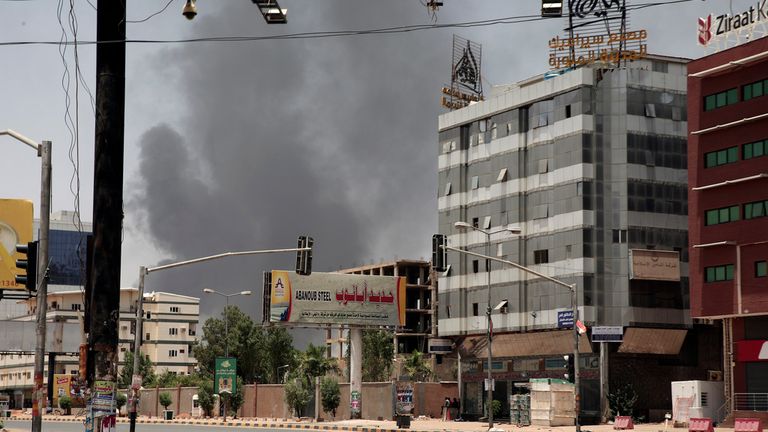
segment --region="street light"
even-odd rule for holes
[[[487,306],[486,310],[487,324],[488,353],[487,364],[487,405],[489,429],[493,429],[493,412],[492,408],[493,404],[492,365],[492,326],[491,315],[492,311],[491,302],[491,261],[486,258],[487,288]],[[453,226],[458,229],[471,229],[485,234],[486,256],[490,256],[490,237],[494,234],[506,232],[513,234],[521,234],[521,228],[509,225],[501,229],[491,231],[483,229],[463,221],[457,221]]]
[[[51,191],[51,174],[52,170],[51,153],[51,141],[45,141],[38,143],[27,137],[10,129],[0,131],[0,135],[8,135],[36,150],[38,155],[42,159],[41,178],[40,225],[39,240],[40,244],[36,286],[37,290],[36,344],[35,351],[33,406],[32,431],[42,431],[42,415],[41,410],[44,405],[43,381],[46,331],[47,299],[47,284],[46,271],[48,267],[49,251],[49,238]]]
[[[248,296],[252,294],[252,292],[248,290],[230,294],[221,293],[213,289],[208,288],[204,288],[202,291],[207,294],[215,294],[224,297],[226,301],[226,305],[224,310],[225,332],[225,357],[228,357],[228,322],[227,311],[229,303],[229,298],[232,297],[241,295]],[[227,411],[227,398],[223,398],[224,400],[224,421],[226,421]]]

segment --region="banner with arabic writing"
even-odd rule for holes
[[[403,277],[329,273],[314,272],[310,275],[298,275],[293,272],[273,270],[270,300],[270,322],[318,324],[336,324],[370,326],[403,326],[405,322],[405,301],[406,281]]]

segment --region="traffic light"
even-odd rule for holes
[[[302,275],[311,275],[312,254],[313,238],[306,236],[298,236],[298,248],[310,248],[310,250],[297,251],[296,269],[296,273]]]
[[[447,243],[446,235],[442,234],[434,234],[432,240],[432,266],[435,272],[443,272],[446,270],[447,262],[447,251],[445,247]]]
[[[566,372],[564,376],[566,380],[572,383],[575,381],[575,374],[574,357],[571,355],[564,355],[563,358],[565,360],[565,364]]]
[[[27,245],[22,244],[16,245],[16,251],[26,255],[26,259],[16,259],[16,266],[17,268],[25,270],[25,274],[19,275],[15,277],[16,284],[24,285],[28,291],[36,292],[37,286],[37,272],[38,266],[37,261],[38,241],[34,241],[26,244]]]
[[[562,11],[563,7],[563,0],[542,0],[542,9],[541,16],[546,18],[547,17],[562,17],[563,13]]]

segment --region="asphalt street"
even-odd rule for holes
[[[258,428],[235,427],[206,425],[156,424],[136,424],[136,432],[160,432],[167,431],[172,429],[187,432],[225,431],[242,430],[254,430]],[[43,432],[84,432],[84,425],[80,422],[43,422]],[[31,421],[5,421],[5,428],[12,432],[28,431],[31,430]],[[126,423],[118,423],[116,430],[119,432],[129,432],[129,425]],[[261,431],[268,431],[272,430],[277,431],[282,429],[258,429]]]

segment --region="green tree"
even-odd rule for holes
[[[65,410],[66,415],[70,415],[71,412],[72,402],[71,398],[68,396],[63,396],[59,398],[59,404],[61,408]]]
[[[363,381],[372,382],[377,382],[388,381],[392,372],[393,358],[394,349],[392,333],[384,330],[367,330],[363,332],[362,375]],[[348,367],[350,362],[348,360]]]
[[[155,385],[161,388],[167,388],[176,387],[178,383],[178,375],[169,371],[166,369],[156,377]]]
[[[323,346],[316,346],[310,343],[306,350],[299,354],[299,364],[297,370],[297,375],[306,377],[313,386],[315,377],[322,377],[333,372],[338,374],[339,370],[336,359],[326,357],[326,348]]]
[[[211,417],[212,413],[215,403],[213,392],[213,385],[210,380],[202,382],[198,390],[198,402],[203,412],[205,417]]]
[[[321,380],[320,386],[321,402],[324,411],[331,413],[332,417],[336,417],[336,411],[340,404],[340,389],[336,378],[326,377]]]
[[[127,395],[121,392],[118,392],[116,398],[116,404],[118,411],[122,409],[122,407],[126,405],[127,401]]]
[[[268,383],[277,383],[281,382],[281,375],[284,371],[283,365],[288,365],[288,370],[295,370],[298,364],[296,351],[293,347],[293,339],[289,332],[284,327],[267,327],[265,331],[265,351],[269,353],[266,360],[267,366],[267,371],[265,375],[268,379]]]
[[[284,387],[285,395],[285,400],[289,407],[291,407],[298,417],[302,417],[306,405],[309,401],[311,397],[311,389],[306,385],[306,380],[300,377],[295,377],[286,383]]]
[[[129,388],[132,383],[134,356],[132,351],[126,351],[124,358],[124,365],[118,377],[120,386],[123,388]],[[156,377],[153,365],[150,359],[146,356],[142,356],[139,363],[139,373],[142,377],[142,386],[147,387],[154,386]]]
[[[163,406],[164,410],[168,410],[168,405],[169,407],[172,403],[172,398],[171,394],[167,392],[164,392],[159,394],[159,402],[161,406]]]
[[[263,382],[278,383],[276,368],[285,364],[288,359],[293,359],[292,338],[285,328],[269,328],[265,330],[235,305],[226,307],[219,318],[213,317],[206,320],[202,328],[202,335],[201,340],[193,345],[192,351],[200,366],[203,373],[212,375],[215,367],[215,358],[224,356],[227,349],[229,356],[237,358],[237,374],[241,376],[245,383]],[[227,333],[225,321],[229,328]],[[291,365],[296,366],[294,361]]]
[[[410,356],[406,357],[404,364],[404,368],[407,374],[410,376],[411,380],[419,382],[429,381],[433,379],[434,373],[421,352],[417,350],[412,352]]]

